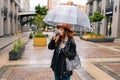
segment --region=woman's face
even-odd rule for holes
[[[60,27],[59,30],[60,35],[63,36],[64,34],[64,28]]]

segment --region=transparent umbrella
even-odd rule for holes
[[[88,17],[84,11],[79,8],[75,6],[64,5],[60,5],[54,8],[55,9],[50,10],[43,20],[44,22],[50,25],[56,26],[58,24],[64,23],[68,23],[74,26],[79,26],[89,29],[91,29],[90,24],[89,18]]]

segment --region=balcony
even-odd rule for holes
[[[7,18],[8,9],[5,7],[4,8],[4,20],[8,19]]]
[[[113,12],[113,1],[112,3],[107,5],[106,8],[106,14],[112,14]]]

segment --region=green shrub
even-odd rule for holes
[[[100,36],[104,36],[101,34],[96,34],[93,32],[89,33],[91,35]]]
[[[18,45],[15,41],[14,46],[14,47],[12,51],[10,52],[18,52]]]
[[[24,42],[20,39],[18,39],[18,48],[22,48],[24,46]]]
[[[41,32],[36,32],[34,36],[36,38],[46,37],[46,35],[45,35]]]
[[[20,48],[23,48],[24,46],[24,42],[20,39],[18,39],[18,41],[14,43],[14,48],[13,46],[12,52],[18,52]]]
[[[94,32],[92,32],[88,34],[94,35]]]
[[[97,36],[102,36],[102,34],[94,34]]]

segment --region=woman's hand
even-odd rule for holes
[[[59,37],[59,33],[55,33],[54,31],[53,35],[53,39],[56,40],[57,39],[58,41]]]
[[[56,39],[56,35],[57,34],[53,33],[53,36],[52,36],[54,40]]]
[[[57,42],[58,41],[60,36],[58,35],[56,36],[55,37],[55,42]]]

